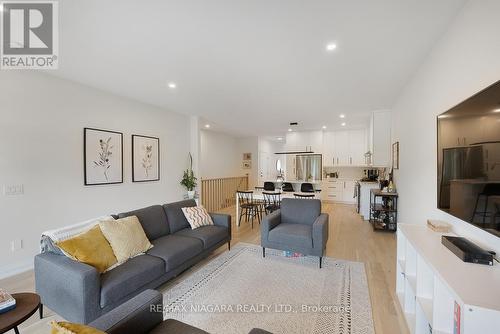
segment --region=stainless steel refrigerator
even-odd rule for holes
[[[450,180],[469,179],[475,179],[482,178],[485,176],[483,168],[483,147],[479,145],[477,146],[466,147],[446,148],[442,150],[442,165],[440,174],[439,201],[439,207],[445,209],[450,207]]]
[[[297,180],[306,182],[311,181],[322,181],[322,154],[307,154],[305,155],[296,155],[296,174]]]

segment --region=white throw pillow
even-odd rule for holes
[[[193,207],[188,207],[182,208],[183,213],[186,218],[192,229],[195,229],[203,226],[214,225],[213,221],[206,209],[202,206],[197,206]]]
[[[125,262],[130,258],[134,257],[145,252],[153,247],[146,235],[136,215],[127,217],[112,221],[102,221],[99,225],[103,234],[108,241],[116,257],[119,265]]]

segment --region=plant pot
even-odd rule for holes
[[[194,191],[189,191],[187,192],[188,196],[189,199],[193,199],[195,195],[195,191],[193,190]]]

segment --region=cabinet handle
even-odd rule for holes
[[[337,156],[337,166],[339,163],[339,158]]]
[[[352,157],[350,157],[350,163],[352,166]]]
[[[333,156],[332,161],[332,165],[335,165],[335,159]]]

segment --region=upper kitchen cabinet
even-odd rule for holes
[[[366,166],[364,155],[368,150],[366,130],[364,129],[359,129],[357,130],[345,130],[341,131],[325,132],[323,138],[323,164],[326,166]]]
[[[372,153],[372,166],[377,167],[387,167],[391,165],[391,111],[376,111],[372,113],[370,125],[370,150]]]
[[[293,132],[287,133],[286,138],[286,144],[285,146],[287,151],[312,151],[316,153],[321,153],[323,144],[323,135],[322,131],[304,131],[302,132]]]

